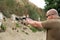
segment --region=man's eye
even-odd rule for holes
[[[50,16],[49,14],[47,17]]]
[[[47,15],[46,18],[48,17]]]
[[[45,17],[51,16],[49,15]]]
[[[53,13],[52,15],[54,15]]]

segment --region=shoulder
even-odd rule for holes
[[[60,22],[60,19],[52,19],[48,20],[42,21],[42,23],[45,23],[52,22],[50,23],[55,22]]]
[[[60,19],[50,19],[52,20],[48,20],[42,21],[42,26],[46,28],[51,28],[55,26],[53,25],[57,25],[60,24]]]

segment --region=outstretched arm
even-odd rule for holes
[[[38,28],[42,27],[42,25],[40,21],[35,21],[29,18],[26,18],[26,22],[31,25]]]

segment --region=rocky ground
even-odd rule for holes
[[[37,32],[33,32],[29,29],[30,28],[19,23],[20,26],[19,28],[18,27],[16,27],[16,23],[15,22],[9,19],[3,22],[4,26],[6,26],[6,31],[5,32],[0,32],[0,40],[46,40],[46,32],[45,31],[37,31]],[[16,27],[16,28],[15,28]]]

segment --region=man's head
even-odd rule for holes
[[[54,19],[58,17],[58,13],[57,10],[53,9],[49,9],[51,10],[48,10],[46,14],[48,20],[49,19]]]

